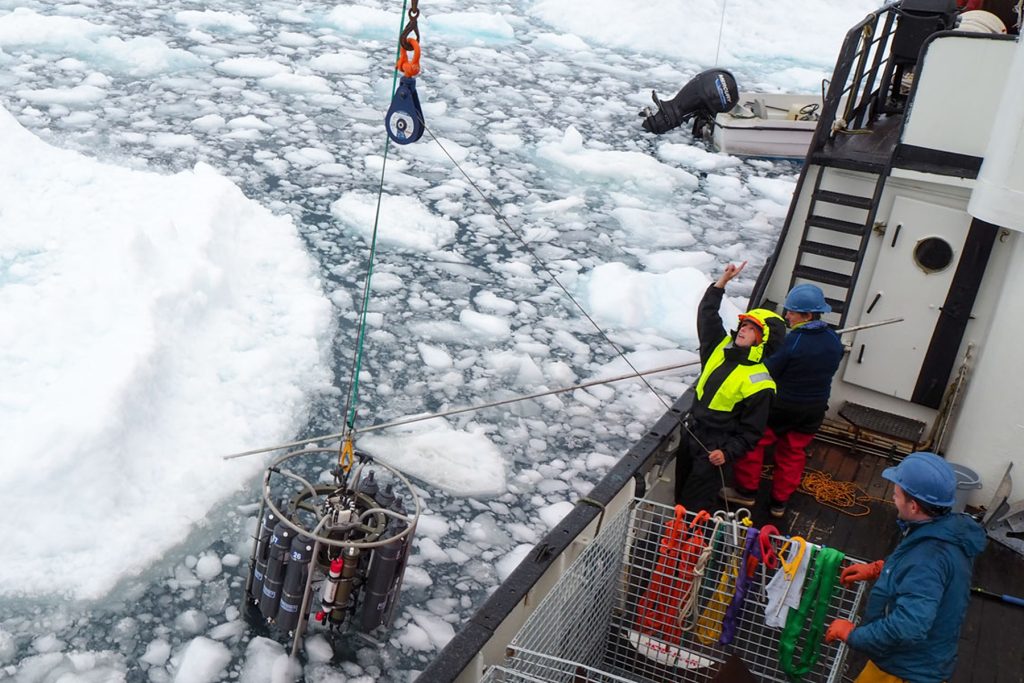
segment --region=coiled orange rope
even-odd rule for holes
[[[830,473],[813,470],[807,470],[801,481],[800,490],[814,497],[818,503],[854,517],[866,516],[872,511],[868,504],[873,498],[852,482],[834,480]]]
[[[867,516],[871,512],[870,503],[877,502],[892,504],[890,500],[871,496],[853,482],[835,480],[830,473],[811,469],[806,469],[802,478],[799,491],[812,496],[820,504],[850,516],[855,517]],[[762,477],[770,479],[772,475],[772,466],[768,465],[762,469]]]

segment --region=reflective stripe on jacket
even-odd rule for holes
[[[775,391],[776,385],[767,369],[763,363],[745,364],[736,364],[730,373],[725,377],[712,396],[704,400],[705,387],[709,378],[726,360],[725,350],[733,341],[729,335],[721,340],[704,365],[695,390],[698,401],[711,410],[728,412],[733,410],[739,402],[761,391],[767,390]]]

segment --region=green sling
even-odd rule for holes
[[[798,680],[808,673],[817,661],[824,631],[827,611],[837,583],[839,567],[844,558],[843,552],[830,548],[819,548],[814,557],[813,577],[804,589],[799,607],[789,612],[786,623],[779,640],[779,660],[783,670],[792,680]],[[813,605],[811,622],[806,635],[804,648],[800,655],[799,662],[793,662],[801,632]]]

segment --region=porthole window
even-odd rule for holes
[[[928,237],[918,242],[914,249],[914,257],[916,264],[926,272],[938,272],[947,268],[953,260],[953,249],[947,241],[938,237]]]

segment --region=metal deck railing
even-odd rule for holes
[[[825,99],[819,125],[810,147],[812,152],[819,151],[842,130],[854,130],[866,127],[879,113],[877,100],[880,92],[886,89],[879,87],[886,74],[892,74],[889,65],[889,44],[894,31],[897,9],[892,5],[887,5],[873,12],[848,31],[838,56],[836,66]]]

